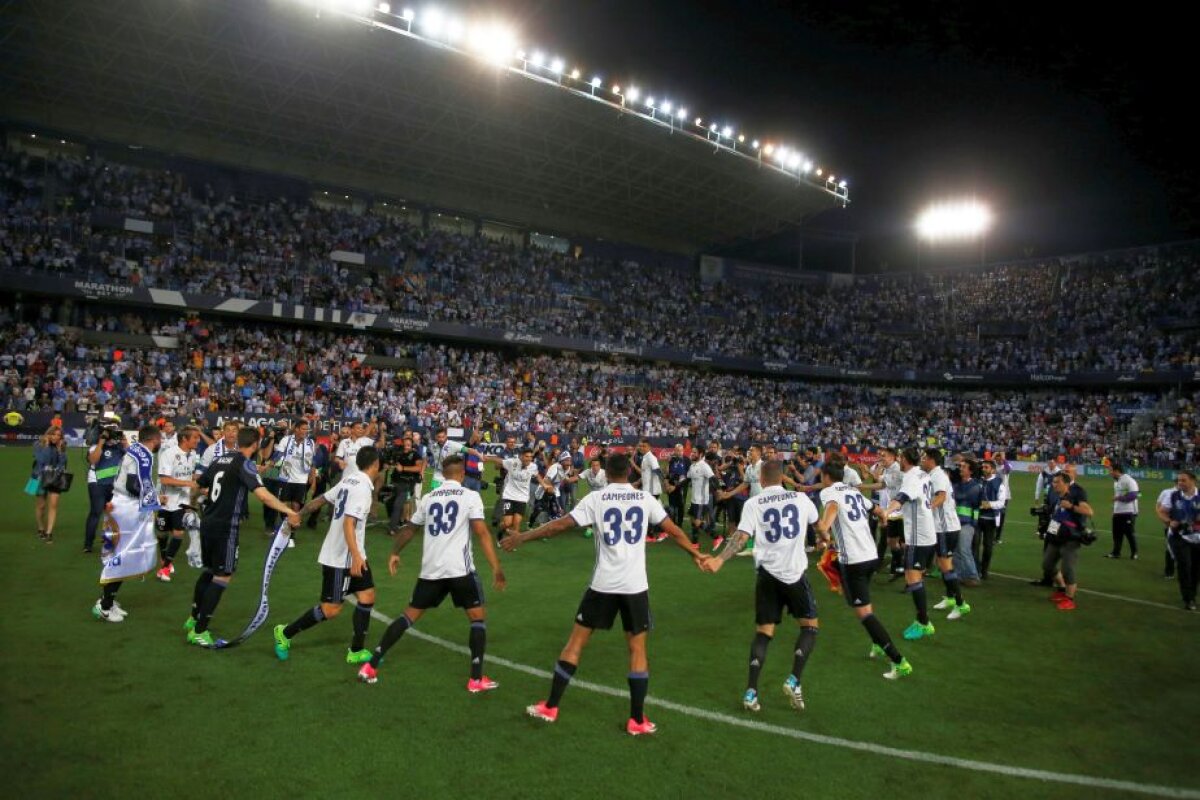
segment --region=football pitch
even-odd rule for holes
[[[898,637],[913,617],[912,601],[882,575],[872,585],[876,611],[916,670],[911,679],[883,681],[884,664],[867,659],[870,641],[846,605],[813,567],[808,571],[820,604],[822,631],[804,675],[807,711],[792,712],[779,688],[790,669],[794,624],[781,625],[762,674],[763,711],[752,715],[740,707],[753,624],[753,562],[737,558],[717,576],[702,574],[670,543],[649,545],[650,596],[656,624],[650,639],[650,716],[660,727],[656,737],[625,736],[627,661],[620,629],[595,635],[553,726],[528,719],[524,707],[546,696],[552,668],[592,569],[593,544],[576,532],[502,556],[510,587],[496,593],[482,553],[475,553],[488,598],[488,674],[501,684],[494,693],[467,694],[466,617],[448,602],[430,613],[388,654],[376,686],[361,685],[343,659],[352,629],[348,613],[296,637],[289,662],[275,660],[269,627],[290,621],[317,602],[321,583],[315,559],[327,525],[299,531],[297,549],[286,551],[274,575],[268,623],[242,647],[213,653],[184,644],[194,573],[181,557],[174,582],[128,581],[118,597],[130,616],[119,626],[93,620],[99,558],[80,553],[87,502],[80,451],[71,451],[76,487],[64,497],[53,546],[34,536],[33,500],[22,493],[30,460],[29,449],[0,448],[1,499],[9,509],[0,528],[0,556],[8,566],[0,624],[0,679],[4,688],[1,751],[9,798],[272,797],[372,798],[385,796],[744,798],[981,797],[1200,797],[1200,780],[1189,763],[1200,709],[1200,616],[1181,611],[1176,583],[1162,580],[1163,538],[1151,506],[1165,483],[1142,481],[1141,560],[1108,561],[1112,482],[1085,478],[1102,538],[1081,557],[1078,606],[1061,613],[1027,579],[1038,576],[1041,547],[1027,513],[1033,478],[1014,475],[1016,501],[988,583],[965,591],[975,613],[956,623],[931,610],[938,634],[914,644]],[[256,607],[265,544],[260,507],[244,525],[239,572],[213,620],[214,631],[231,638]],[[419,568],[420,538],[407,548],[399,576],[386,575],[389,538],[376,526],[367,536],[368,557],[376,573],[379,615],[391,618],[403,612]],[[373,648],[386,625],[377,618],[367,638]],[[940,598],[941,581],[930,579],[931,604]]]

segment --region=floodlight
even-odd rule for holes
[[[543,53],[535,50],[530,58],[530,62],[536,66],[539,67],[543,66],[545,62],[545,57]]]
[[[653,96],[649,96],[645,101],[645,106],[653,110],[656,106],[656,101]]]
[[[992,220],[992,213],[988,207],[974,200],[934,204],[921,213],[916,222],[916,231],[921,238],[932,241],[955,239],[968,239],[984,235],[990,227]]]
[[[555,58],[551,63],[551,71],[557,74],[562,74],[565,68],[564,60],[560,58]]]
[[[739,143],[744,143],[745,139],[745,135],[743,134],[738,134],[737,139]]]
[[[440,36],[445,26],[445,17],[439,9],[435,8],[429,8],[422,14],[421,23],[421,27],[426,34],[432,37],[436,37]]]
[[[695,124],[698,128],[703,126],[702,118],[698,117],[695,120]]]
[[[497,64],[504,64],[509,61],[515,49],[515,36],[510,29],[500,23],[493,23],[485,25],[473,27],[470,33],[468,45],[471,50],[487,61]]]
[[[415,14],[413,10],[409,8],[403,10],[401,15],[403,19],[407,22],[411,23],[415,19]]]
[[[579,69],[573,69],[570,74],[571,79],[576,81],[580,79],[581,74]]]
[[[726,138],[730,138],[733,131],[731,126],[726,125],[722,131],[722,135]]]
[[[385,14],[389,14],[391,10],[390,4],[385,2],[379,3],[377,8],[380,13]]]
[[[842,189],[846,189],[848,185],[846,180],[844,179],[839,182],[838,186]]]
[[[787,159],[786,166],[790,169],[794,170],[798,168],[800,164],[800,159],[798,155],[792,152]]]
[[[774,145],[768,142],[763,149],[765,155],[770,156],[774,153],[775,149]]]
[[[680,107],[676,112],[677,119],[682,120],[686,119],[688,115],[688,110],[684,107]],[[699,120],[697,120],[697,124],[699,124]]]
[[[662,104],[662,109],[666,114],[670,114],[674,105],[669,101],[664,101]]]
[[[823,172],[822,168],[817,168],[815,173],[818,177],[822,176]]]
[[[614,94],[618,95],[622,95],[622,90],[620,85],[616,84],[615,83],[612,90]]]
[[[590,84],[593,88],[599,88],[602,84],[602,79],[598,76],[596,76],[591,79]]]
[[[753,140],[751,145],[753,149],[757,150],[760,146],[760,144],[758,140]]]
[[[803,172],[808,173],[812,171],[813,165],[811,161],[805,161],[803,165]]]
[[[629,87],[626,93],[626,95],[631,101],[635,102],[639,99],[640,95],[640,90],[636,87]]]

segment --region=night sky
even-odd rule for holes
[[[523,43],[562,56],[585,72],[686,103],[696,114],[734,123],[753,137],[788,141],[850,179],[853,204],[846,211],[825,212],[808,225],[860,234],[859,268],[912,268],[916,256],[910,223],[921,206],[940,197],[975,195],[992,203],[999,220],[986,245],[989,258],[1055,254],[1200,236],[1195,124],[1185,122],[1195,103],[1192,35],[1175,12],[1157,12],[1142,5],[1103,18],[1098,5],[1085,12],[1057,4],[845,3],[697,3],[680,0],[581,2],[509,0],[452,7],[477,13],[505,13],[519,27]],[[752,251],[766,260],[787,261],[794,236]]]

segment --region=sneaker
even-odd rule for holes
[[[712,552],[718,551],[721,547],[724,544],[725,540],[723,536],[719,536],[714,538],[712,544]]]
[[[953,609],[955,606],[955,599],[948,597],[943,597],[940,602],[933,606],[933,609],[940,610]]]
[[[373,654],[369,649],[362,649],[355,651],[348,648],[346,653],[345,660],[347,664],[362,664],[370,661]]]
[[[196,625],[196,621],[194,617],[189,617],[184,624],[183,628],[185,632],[189,637],[189,642],[191,635],[194,631]]]
[[[93,553],[93,548],[90,546],[84,546],[82,550],[83,554],[89,554]]]
[[[288,537],[286,548],[289,549],[294,549],[296,546],[295,539]]]
[[[363,683],[372,684],[377,683],[377,670],[368,662],[361,665],[357,674],[358,680]]]
[[[761,707],[758,697],[757,691],[753,689],[747,689],[743,697],[743,708],[749,711],[756,712],[760,711]]]
[[[485,675],[478,679],[469,679],[467,686],[468,693],[476,694],[497,689],[499,684]]]
[[[895,680],[912,675],[913,669],[911,665],[905,658],[898,664],[893,664],[890,670],[883,674],[884,679]]]
[[[1130,556],[1131,560],[1139,560],[1139,555],[1135,553]]]
[[[155,571],[156,578],[161,582],[171,582],[171,570],[169,565]]]
[[[1109,559],[1118,559],[1121,557],[1118,555],[1113,553],[1109,553],[1104,555],[1104,558]]]
[[[290,653],[290,639],[284,635],[285,625],[280,624],[273,627],[274,649],[275,654],[280,661],[284,661],[288,660]]]
[[[956,620],[961,618],[971,612],[971,606],[965,602],[956,606],[947,617],[948,620]]]
[[[526,709],[528,716],[539,719],[548,723],[552,723],[556,721],[559,709],[556,707],[553,708],[546,706],[545,701],[539,701],[537,704],[529,706]]]
[[[1057,609],[1064,611],[1076,610],[1076,605],[1072,598],[1064,597],[1062,600],[1056,603]]]
[[[92,614],[95,619],[102,621],[113,623],[119,623],[124,621],[124,617],[113,608],[105,611],[98,600],[92,608]]]
[[[928,636],[932,636],[936,631],[932,623],[923,625],[916,620],[904,631],[903,636],[906,640],[914,641]]]
[[[1185,610],[1190,611],[1197,611],[1197,604],[1194,600],[1185,604]]]
[[[789,675],[782,687],[785,695],[788,699],[793,709],[797,711],[804,711],[805,705],[801,685],[794,675]]]
[[[201,554],[189,551],[187,554],[187,561],[190,568],[197,569],[202,569],[203,566]]]
[[[128,616],[128,612],[121,606],[119,602],[114,599],[113,605],[111,611],[111,612],[116,614],[123,620]]]
[[[627,723],[626,730],[629,735],[634,736],[654,734],[657,729],[656,725],[643,715],[643,720],[640,724],[630,717]]]
[[[193,631],[189,633],[189,643],[203,648],[210,649],[216,648],[222,644],[222,640],[215,638],[209,630],[199,634]]]
[[[169,573],[170,575],[174,575],[175,571],[175,567],[173,563],[173,562],[167,565],[168,570],[169,568]]]
[[[589,539],[593,538],[593,532],[591,528],[585,529],[583,534],[584,538]]]
[[[869,659],[886,658],[886,653],[883,648],[878,645],[873,644],[869,653]]]
[[[1064,590],[1059,588],[1055,590],[1049,598],[1052,603],[1057,603],[1066,598],[1066,594]]]

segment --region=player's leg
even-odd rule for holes
[[[89,511],[85,524],[85,531],[84,552],[92,552],[99,523],[106,504],[110,499],[106,497],[105,486],[98,483],[87,483],[89,503]]]
[[[794,646],[792,670],[784,684],[784,691],[788,696],[793,708],[801,712],[804,708],[804,703],[801,685],[803,671],[812,652],[815,648],[819,626],[816,600],[806,576],[802,576],[797,582],[786,587],[786,605],[799,624],[799,632]]]
[[[402,615],[389,624],[369,660],[362,665],[358,674],[360,680],[367,683],[375,683],[377,670],[388,651],[400,640],[408,629],[414,626],[427,610],[438,607],[449,591],[449,586],[446,580],[429,580],[418,578],[409,604]]]
[[[498,688],[498,683],[484,675],[484,666],[487,632],[485,607],[481,605],[477,607],[466,609],[466,615],[470,625],[468,644],[470,655],[470,675],[468,683],[468,691],[472,693],[478,693]]]
[[[545,700],[527,707],[526,711],[531,716],[550,723],[556,720],[560,701],[578,667],[582,652],[595,629],[610,629],[618,612],[618,603],[615,595],[598,593],[589,588],[585,592],[578,609],[572,631],[554,667],[549,697]]]
[[[1060,610],[1073,610],[1075,606],[1075,599],[1077,584],[1076,569],[1081,545],[1077,540],[1064,543],[1061,547],[1061,575],[1064,586],[1064,596],[1057,601],[1057,605]]]
[[[645,700],[648,693],[649,680],[647,647],[648,631],[642,631],[638,633],[627,632],[626,636],[629,653],[629,665],[628,683],[630,691],[630,715],[626,731],[633,735],[653,733],[657,727],[645,717],[644,710]]]
[[[890,554],[890,572],[892,576],[891,580],[895,580],[905,573],[904,561],[905,552],[903,534],[903,520],[888,520],[887,526],[888,536],[888,546]]]
[[[916,613],[916,619],[903,633],[904,639],[915,640],[934,632],[934,628],[929,619],[926,589],[924,583],[924,576],[927,565],[926,560],[933,548],[928,546],[920,547],[910,544],[905,546],[905,574],[906,590],[912,597]]]
[[[46,494],[39,492],[35,497],[35,520],[37,535],[39,539],[45,540],[46,518]]]
[[[197,585],[198,603],[194,603],[194,630],[189,631],[188,642],[204,647],[213,647],[215,641],[208,629],[212,617],[226,589],[231,582],[236,568],[237,559],[238,537],[236,531],[228,534],[205,537],[202,541],[202,554],[204,558],[205,574],[209,577],[200,593],[200,580]]]

